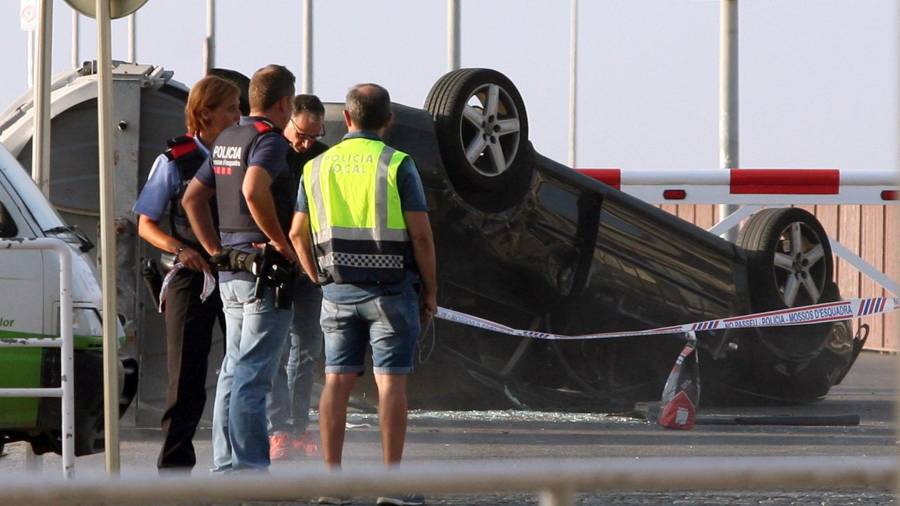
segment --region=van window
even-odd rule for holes
[[[18,234],[18,229],[12,217],[4,204],[0,201],[0,238],[7,238],[16,237]]]

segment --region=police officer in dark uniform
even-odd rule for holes
[[[183,204],[198,239],[219,266],[220,291],[226,319],[226,354],[219,374],[213,420],[213,461],[215,471],[266,469],[270,464],[265,404],[287,335],[291,317],[291,292],[278,279],[294,279],[297,258],[287,238],[293,207],[289,172],[286,162],[289,146],[282,133],[291,116],[295,77],[283,66],[269,65],[254,73],[250,85],[250,114],[237,125],[222,132],[212,149],[210,161],[200,169],[186,191]],[[217,235],[209,203],[211,196],[216,196],[219,221]]]
[[[201,298],[205,280],[204,271],[209,272],[208,256],[195,237],[180,202],[184,190],[196,172],[209,156],[209,148],[221,131],[237,123],[239,116],[239,88],[220,77],[205,77],[192,87],[185,110],[187,134],[168,141],[168,149],[155,160],[148,179],[133,208],[138,217],[138,234],[156,248],[174,256],[174,262],[181,265],[166,287],[164,311],[165,315],[168,382],[166,410],[161,420],[165,438],[157,463],[159,469],[178,468],[192,469],[196,462],[192,439],[203,411],[206,397],[205,382],[213,326],[216,319],[221,316],[221,301],[216,291],[203,302]],[[169,232],[164,231],[158,224],[167,211],[169,216]]]

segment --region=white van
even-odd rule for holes
[[[72,290],[75,344],[75,453],[79,456],[103,450],[103,419],[101,294],[96,271],[86,254],[94,246],[83,234],[63,222],[17,160],[0,144],[0,239],[54,237],[64,240],[72,249]],[[25,251],[0,248],[0,337],[54,337],[60,335],[59,308],[59,260],[54,252]],[[6,442],[29,441],[36,454],[52,451],[60,453],[60,400],[56,398],[0,398],[0,452]],[[0,388],[58,387],[60,371],[59,348],[0,348]],[[120,371],[120,412],[124,413],[136,392],[137,362],[131,359],[124,359]],[[120,343],[124,343],[124,333],[119,325]]]

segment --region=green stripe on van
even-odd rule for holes
[[[41,386],[42,348],[2,348],[0,352],[0,388],[37,388]],[[0,398],[0,429],[21,428],[36,427],[39,398]]]

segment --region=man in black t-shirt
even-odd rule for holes
[[[282,460],[297,456],[318,456],[318,438],[308,434],[310,399],[316,364],[322,355],[323,337],[319,321],[322,296],[320,287],[301,274],[295,285],[293,317],[290,332],[290,342],[286,345],[267,402],[267,413],[269,424],[270,460]],[[324,105],[315,95],[303,94],[293,98],[293,113],[283,133],[292,147],[286,158],[292,177],[291,194],[296,197],[304,165],[317,156],[327,150],[328,146],[319,140],[324,134]]]

